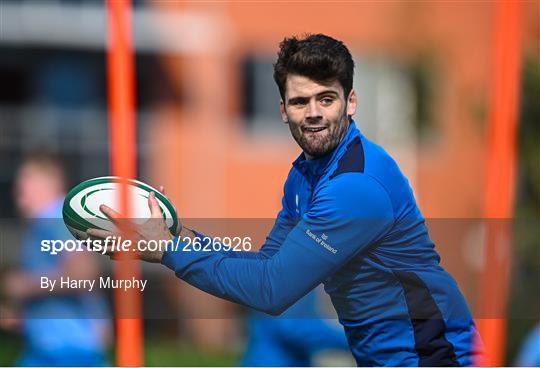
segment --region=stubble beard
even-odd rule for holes
[[[319,158],[329,153],[336,148],[345,135],[349,125],[349,118],[345,111],[339,118],[340,123],[330,124],[324,124],[327,128],[324,135],[320,136],[315,135],[310,137],[308,133],[304,133],[298,125],[289,123],[289,128],[294,139],[304,152],[312,158]]]

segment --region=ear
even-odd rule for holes
[[[349,94],[347,108],[347,114],[348,116],[352,116],[355,114],[357,106],[357,98],[356,93],[354,89],[353,88]]]
[[[285,106],[283,101],[281,98],[280,103],[280,111],[283,123],[286,124],[288,123],[288,118],[287,114],[285,110]]]

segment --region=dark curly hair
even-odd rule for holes
[[[350,53],[346,46],[342,42],[323,34],[307,34],[302,40],[295,37],[286,38],[281,42],[277,60],[274,66],[274,80],[278,86],[281,97],[285,102],[285,87],[288,74],[295,74],[307,77],[319,83],[328,83],[337,80],[343,88],[346,98],[352,89],[354,68],[354,62]]]

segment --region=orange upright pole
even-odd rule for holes
[[[511,220],[513,216],[516,169],[516,135],[518,114],[521,59],[521,2],[514,0],[499,0],[494,3],[494,29],[492,89],[489,104],[489,114],[486,183],[484,214],[486,221],[486,255],[481,285],[481,303],[478,324],[485,347],[486,353],[480,365],[499,366],[504,364],[506,333],[506,308],[510,276],[511,256]]]
[[[106,2],[108,26],[107,69],[110,136],[110,161],[112,174],[124,178],[136,178],[136,148],[135,113],[134,60],[130,34],[131,26],[129,17],[131,4],[130,0],[109,0]],[[116,326],[116,365],[121,366],[139,366],[143,365],[142,346],[142,323],[140,319],[142,307],[139,293],[133,289],[126,292],[116,289],[114,295]],[[139,270],[136,262],[125,259],[115,265],[114,273],[117,279],[138,278]],[[130,217],[130,204],[128,198],[127,186],[120,185],[120,211],[125,219]]]

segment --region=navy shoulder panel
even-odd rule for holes
[[[363,173],[365,161],[364,152],[363,146],[360,137],[356,137],[355,139],[351,141],[347,147],[345,152],[338,162],[337,168],[330,176],[330,180],[339,175],[344,173],[351,172],[358,172]]]

